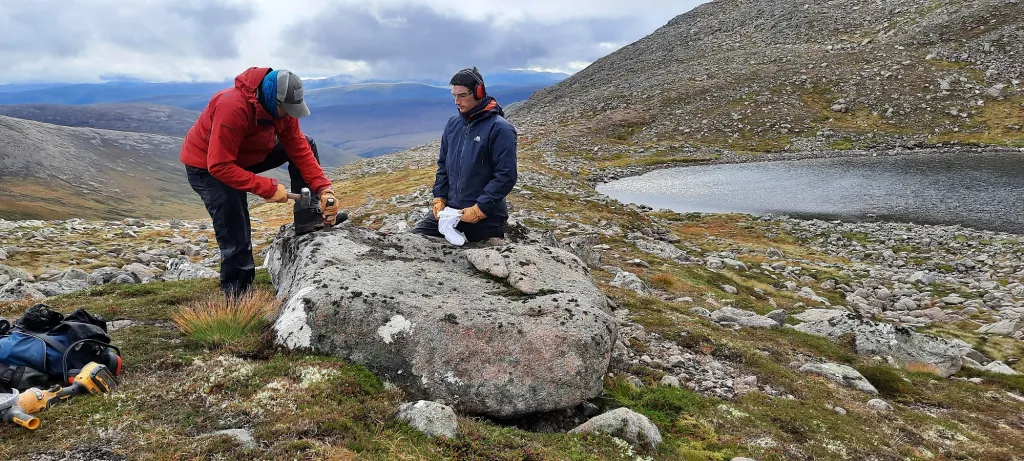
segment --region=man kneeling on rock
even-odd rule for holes
[[[433,193],[433,209],[412,229],[415,233],[437,237],[446,236],[442,231],[450,232],[439,220],[458,219],[455,229],[471,242],[481,241],[490,238],[504,238],[508,213],[506,197],[517,182],[517,133],[513,125],[506,120],[502,109],[494,98],[488,95],[481,75],[475,67],[461,70],[451,78],[452,94],[460,113],[450,118],[443,132]]]
[[[294,227],[296,234],[304,234],[324,227],[325,223],[334,223],[339,211],[337,205],[327,207],[327,201],[334,198],[332,185],[320,166],[316,144],[300,131],[298,119],[310,114],[303,98],[303,87],[300,78],[289,70],[251,67],[236,77],[234,86],[216,93],[187,134],[180,153],[180,160],[185,165],[189,183],[203,201],[212,219],[216,238],[221,254],[221,288],[229,298],[239,296],[251,286],[255,275],[247,197],[246,193],[253,193],[272,203],[287,203],[289,191],[275,179],[256,175],[287,163],[292,193],[298,194],[306,187],[318,198],[322,215],[307,206],[301,207],[297,199],[294,213]]]

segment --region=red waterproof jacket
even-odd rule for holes
[[[263,78],[272,69],[252,67],[237,76],[234,87],[223,90],[214,95],[186,136],[180,154],[180,161],[186,165],[208,170],[210,174],[232,188],[252,193],[267,199],[273,196],[277,188],[277,180],[253,174],[243,168],[262,162],[280,139],[289,158],[298,168],[303,178],[315,194],[329,188],[331,184],[324,174],[299,126],[298,119],[290,116],[275,119],[257,102],[257,89]]]

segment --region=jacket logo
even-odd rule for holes
[[[480,136],[476,136],[474,139],[475,142],[480,142],[481,140]]]

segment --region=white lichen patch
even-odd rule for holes
[[[310,387],[323,382],[329,379],[340,375],[339,371],[332,369],[327,369],[315,367],[306,367],[301,370],[301,380],[299,384],[300,388],[306,389]]]
[[[313,291],[313,287],[304,287],[290,298],[274,326],[277,342],[290,349],[309,348],[311,344],[311,329],[307,322],[304,297]]]
[[[621,459],[631,459],[634,461],[653,461],[653,458],[636,454],[632,446],[627,442],[617,437],[612,437],[612,441],[619,447]]]
[[[297,405],[290,397],[301,393],[292,382],[281,380],[274,380],[266,385],[255,394],[251,400],[251,405],[247,410],[256,415],[260,415],[268,412],[272,413],[284,410],[297,411]]]
[[[378,328],[377,333],[385,343],[390,344],[393,340],[394,336],[404,332],[409,332],[412,327],[412,323],[401,315],[396,314],[385,324]]]
[[[205,378],[201,385],[201,394],[208,395],[216,387],[223,384],[228,381],[245,378],[252,375],[253,369],[252,364],[240,358],[234,356],[220,355],[212,358],[206,361],[196,358],[193,362],[194,376],[201,376]]]
[[[454,372],[449,370],[449,371],[445,373],[444,378],[445,381],[451,384],[460,385],[464,384],[464,381],[454,374]]]
[[[730,417],[737,418],[745,418],[750,417],[750,415],[737,409],[733,407],[728,405],[723,404],[716,407],[720,412]]]

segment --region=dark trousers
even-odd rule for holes
[[[468,242],[475,242],[485,240],[492,237],[505,238],[505,219],[485,219],[475,223],[460,222],[456,225],[456,229],[464,233]],[[434,216],[432,211],[428,211],[425,215],[414,227],[412,233],[437,237],[443,237],[439,230],[439,222]]]
[[[212,220],[216,239],[221,254],[220,277],[221,288],[227,297],[236,297],[250,288],[255,276],[255,265],[252,250],[251,229],[246,192],[232,188],[211,175],[207,170],[186,165],[186,174],[191,187],[201,198]],[[262,162],[245,168],[248,171],[258,174],[281,166],[288,162],[291,191],[297,193],[307,186],[298,169],[289,159],[282,144],[278,143]],[[318,162],[319,158],[315,142],[307,136],[307,140]]]

